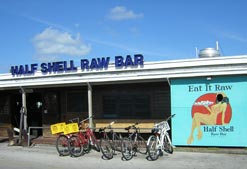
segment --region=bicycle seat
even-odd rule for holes
[[[99,129],[99,133],[101,133],[105,130],[102,128],[101,128]]]
[[[126,126],[125,130],[130,130],[131,128],[131,126],[127,127]]]
[[[155,134],[159,132],[159,129],[157,128],[153,128],[151,132],[153,134]]]

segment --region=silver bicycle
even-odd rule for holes
[[[154,127],[152,130],[152,134],[149,138],[147,143],[147,147],[148,157],[152,160],[156,160],[160,157],[158,156],[162,156],[164,151],[170,154],[174,153],[173,152],[173,146],[168,132],[170,129],[170,127],[168,123],[168,119],[169,120],[176,115],[174,114],[170,116],[166,119],[166,120],[154,125]]]

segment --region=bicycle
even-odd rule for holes
[[[69,146],[69,138],[73,137],[72,136],[72,134],[62,134],[60,133],[57,138],[56,143],[56,148],[59,155],[60,156],[66,156],[70,155]],[[79,118],[75,118],[68,121],[71,123],[73,123],[75,121],[79,121]],[[58,126],[60,129],[59,130],[63,131],[65,123],[59,123],[64,125],[62,126]]]
[[[119,133],[119,135],[111,129],[111,126],[116,122],[113,121],[106,127],[102,129],[101,128],[101,132],[103,132],[103,136],[101,137],[100,144],[102,155],[107,159],[112,159],[115,154],[115,151],[117,151],[121,152],[121,143],[122,137]],[[105,132],[105,131],[107,128],[112,130],[108,131],[110,132]]]
[[[90,129],[88,125],[85,130],[85,132],[79,131],[76,135],[72,135],[69,139],[69,151],[71,155],[71,156],[78,157],[84,154],[85,153],[89,153],[93,147],[96,151],[100,152],[100,146],[98,140],[97,140],[95,135],[91,128]],[[84,124],[85,121],[89,119],[90,118],[88,118],[83,120],[78,124]]]
[[[137,127],[138,123],[134,123],[136,124],[129,126],[124,129],[127,130],[129,135],[127,138],[123,138],[122,141],[122,145],[121,143],[122,152],[121,150],[124,159],[127,160],[133,159],[131,158],[136,155],[137,151],[138,152],[142,154],[146,154],[147,152],[147,145],[145,139],[141,136],[140,131],[141,130]],[[135,130],[132,132],[130,132],[131,129]]]
[[[56,142],[56,148],[59,155],[60,156],[68,156],[70,154],[69,147],[69,143],[68,138],[69,140],[70,135],[68,135],[60,134],[57,139]]]
[[[111,143],[106,131],[104,130],[112,128],[110,127],[115,123],[114,121],[112,122],[107,126],[103,128],[101,128],[99,129],[99,133],[103,135],[102,136],[100,140],[100,147],[102,154],[102,156],[106,158],[107,159],[112,159],[113,157],[114,151]]]
[[[166,153],[172,154],[173,152],[173,146],[168,132],[170,129],[170,127],[168,123],[168,119],[169,120],[176,115],[174,114],[170,116],[166,119],[166,120],[154,125],[154,127],[152,130],[153,135],[150,136],[147,143],[148,156],[152,161],[156,160],[161,156],[163,155],[163,151],[168,152]]]

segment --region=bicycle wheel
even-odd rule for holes
[[[83,139],[80,141],[82,141],[83,149],[84,153],[89,153],[91,150],[90,142],[90,138],[87,136],[89,135],[83,134]]]
[[[164,138],[163,144],[164,148],[164,149],[167,153],[172,154],[173,152],[173,147],[169,140],[168,136],[169,138],[169,136],[167,133]]]
[[[65,135],[59,135],[56,141],[56,147],[57,151],[60,156],[68,156],[70,154],[69,149],[68,137]]]
[[[104,138],[101,138],[100,143],[100,148],[103,156],[108,159],[112,159],[113,157],[113,150],[110,142],[108,142],[110,141]]]
[[[115,154],[115,151],[121,152],[122,150],[121,151],[122,147],[122,137],[117,135],[118,134],[114,133],[112,135],[112,140],[111,144],[112,142],[112,147],[114,151]]]
[[[153,135],[152,134],[149,138],[147,148],[148,156],[149,156],[151,160],[157,160],[159,156],[159,151],[157,147],[158,141],[157,137]]]
[[[99,152],[100,152],[100,146],[97,140],[94,135],[91,135],[91,145],[94,146],[95,150]]]
[[[137,151],[142,154],[146,154],[147,152],[147,144],[145,140],[143,140],[145,139],[140,136],[139,137],[138,135],[137,140],[135,144],[137,144]]]
[[[129,160],[132,159],[134,153],[133,152],[132,146],[132,142],[131,140],[127,138],[123,138],[121,141],[121,151],[122,155],[125,160]]]
[[[83,150],[83,146],[80,142],[80,138],[77,136],[74,135],[70,137],[69,140],[69,149],[71,156],[78,157],[82,155],[83,155],[84,151]]]

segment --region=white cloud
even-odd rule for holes
[[[144,49],[133,48],[129,46],[127,46],[123,44],[119,44],[114,42],[98,40],[99,39],[91,39],[89,40],[95,43],[96,43],[110,47],[116,48],[126,51],[128,53],[132,53],[137,54],[139,53],[152,56],[153,57],[166,57],[164,53],[160,53],[155,51],[143,50]],[[167,57],[170,57],[171,54],[167,54]]]
[[[130,10],[127,10],[126,7],[122,6],[117,6],[113,8],[112,8],[110,12],[107,17],[112,20],[118,21],[122,20],[135,19],[143,17],[143,14],[142,13],[138,14],[137,14]]]
[[[223,35],[221,36],[224,36],[226,38],[237,41],[245,43],[247,42],[247,39],[244,37],[240,35],[235,33],[225,32],[224,32],[219,33]]]
[[[88,44],[83,43],[80,37],[80,34],[77,34],[74,38],[70,33],[61,31],[57,29],[51,28],[46,28],[44,31],[36,35],[32,40],[34,46],[36,50],[38,57],[42,57],[51,56],[55,57],[60,55],[73,56],[80,56],[87,55],[91,50],[91,46]]]
[[[64,31],[69,32],[71,32],[71,30],[66,27],[65,26],[54,23],[51,22],[43,19],[38,18],[31,16],[23,15],[24,17],[35,22],[37,22],[50,27],[57,28]]]

